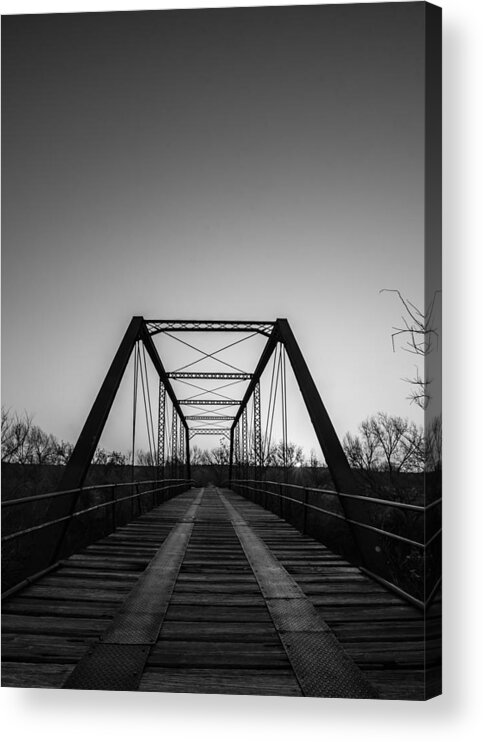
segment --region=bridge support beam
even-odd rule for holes
[[[349,494],[360,494],[360,489],[350,467],[344,451],[304,358],[293,333],[286,319],[276,319],[276,329],[280,340],[284,345],[318,440],[337,491]],[[362,565],[369,564],[374,571],[382,570],[381,574],[385,574],[386,568],[379,545],[380,538],[367,532],[363,534],[349,522],[348,527],[355,549],[346,555],[354,563]],[[366,522],[365,513],[366,507],[363,503],[339,498],[340,505],[348,521]]]
[[[158,439],[157,462],[158,468],[162,469],[164,475],[165,459],[165,424],[166,402],[166,390],[163,382],[160,378],[159,385],[159,397],[158,420]]]

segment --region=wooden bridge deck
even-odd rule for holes
[[[19,687],[123,687],[149,691],[275,695],[340,695],[341,682],[349,682],[346,696],[424,699],[425,642],[423,614],[362,574],[343,559],[276,516],[228,490],[212,487],[183,493],[64,561],[56,570],[3,601],[2,685]],[[134,647],[132,685],[116,685],[116,672]],[[100,665],[104,674],[100,686],[95,679]],[[338,667],[344,667],[344,678],[338,677]]]

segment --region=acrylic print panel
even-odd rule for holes
[[[5,686],[169,692],[424,700],[440,693],[441,507],[441,11],[436,6],[420,2],[15,16],[3,17],[3,319],[2,497],[3,607],[2,681]]]

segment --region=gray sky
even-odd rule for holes
[[[414,357],[391,348],[391,327],[400,320],[400,307],[394,295],[378,293],[381,288],[397,288],[418,306],[423,306],[424,188],[423,3],[10,17],[3,19],[3,96],[2,399],[9,408],[34,413],[36,423],[61,438],[75,440],[129,320],[136,313],[152,318],[289,319],[339,435],[354,429],[363,418],[379,410],[423,420],[406,398],[408,387],[400,378],[414,375]],[[108,447],[129,448],[131,380],[127,379],[102,441]],[[289,436],[309,450],[315,443],[295,388],[290,396]],[[176,361],[165,343],[167,369]],[[209,350],[211,340],[198,343]]]

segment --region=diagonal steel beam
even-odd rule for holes
[[[81,487],[94,454],[134,346],[142,331],[144,320],[142,316],[134,316],[131,321],[115,356],[111,364],[82,430],[69,460],[57,490],[62,491]]]
[[[293,333],[286,319],[277,319],[276,325],[279,338],[285,348],[320,445],[336,489],[341,493],[358,494],[360,489],[356,481],[336,432]],[[355,564],[371,565],[375,572],[382,570],[381,574],[386,574],[387,569],[377,536],[369,534],[362,536],[348,523],[353,545],[346,557]],[[363,502],[348,502],[338,498],[342,509],[348,521],[364,522],[367,508]]]
[[[251,396],[254,392],[255,388],[273,353],[279,340],[278,333],[277,324],[275,323],[273,330],[263,350],[249,385],[248,386],[232,425],[234,430],[245,409]]]
[[[134,316],[131,321],[116,353],[76,443],[57,488],[57,492],[73,490],[72,494],[53,499],[47,512],[46,521],[53,521],[74,513],[79,494],[76,490],[82,486],[126,368],[136,342],[139,338],[144,324],[143,316]],[[63,548],[70,521],[65,521],[54,527],[50,534],[49,545],[44,551],[41,558],[48,565],[56,561]]]
[[[355,483],[353,475],[341,444],[304,358],[289,324],[286,319],[277,319],[277,329],[280,340],[284,345],[315,431],[335,485],[339,491],[350,493],[354,491]]]
[[[144,322],[141,332],[141,338],[160,378],[164,384],[168,395],[185,428],[187,428],[186,420],[179,403],[163,365],[157,350],[151,336],[148,331],[145,323]]]

